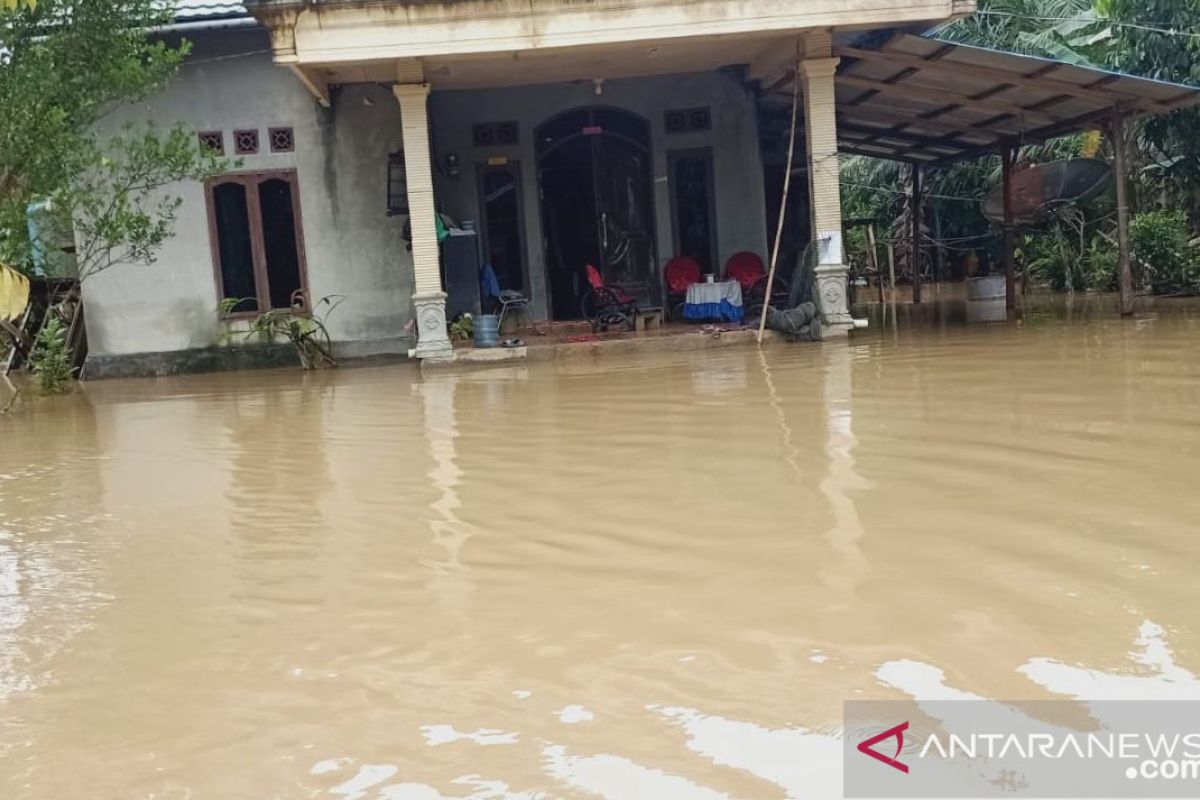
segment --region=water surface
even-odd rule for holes
[[[77,396],[20,406],[0,421],[0,798],[684,798],[821,798],[840,792],[838,727],[842,700],[947,694],[1015,699],[1073,696],[1199,698],[1200,504],[1200,305],[1166,302],[1128,322],[1083,303],[1044,308],[1011,325],[964,327],[957,312],[934,306],[840,343],[556,363],[421,380],[410,367],[260,373],[90,384]]]

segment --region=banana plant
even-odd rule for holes
[[[15,322],[21,317],[28,305],[30,290],[29,278],[12,268],[0,263],[0,322]]]

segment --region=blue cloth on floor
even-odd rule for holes
[[[683,314],[685,319],[697,321],[718,319],[734,323],[741,323],[743,319],[743,308],[732,304],[729,300],[722,299],[719,303],[685,304]]]

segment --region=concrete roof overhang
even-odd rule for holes
[[[798,38],[809,32],[835,30],[922,29],[974,9],[974,0],[807,0],[801,3],[772,0],[438,0],[242,0],[245,7],[270,32],[275,62],[292,68],[326,101],[330,85],[376,82],[409,81],[419,73],[437,91],[618,78],[713,70],[733,65],[745,65],[751,78],[778,76],[794,58]]]

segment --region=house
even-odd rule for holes
[[[786,83],[800,56],[810,192],[797,191],[795,229],[824,236],[819,274],[825,319],[833,331],[847,329],[833,106],[834,37],[898,27],[917,29],[973,9],[965,0],[642,0],[397,0],[389,2],[183,0],[171,35],[190,38],[194,50],[175,82],[143,104],[121,110],[113,121],[183,122],[207,145],[242,161],[239,169],[206,185],[180,185],[177,230],[152,268],[118,268],[93,276],[84,288],[90,351],[88,377],[147,374],[245,364],[245,348],[229,348],[218,304],[225,297],[252,298],[238,310],[286,307],[295,291],[345,298],[327,323],[338,352],[346,357],[410,353],[423,359],[447,354],[446,289],[440,270],[434,208],[460,224],[473,222],[480,249],[493,264],[504,287],[527,292],[535,320],[577,319],[586,263],[595,263],[609,280],[633,284],[651,301],[662,302],[662,264],[685,250],[713,272],[738,251],[768,254],[768,197],[778,204],[785,136],[765,137],[763,97]]]
[[[446,329],[465,273],[451,274],[434,214],[443,213],[456,228],[453,246],[492,263],[503,287],[528,293],[535,320],[577,320],[590,263],[609,281],[633,286],[652,304],[664,303],[663,264],[682,252],[715,273],[737,252],[767,255],[780,204],[793,93],[797,86],[802,123],[784,241],[793,251],[811,241],[816,253],[816,294],[828,336],[851,329],[841,234],[838,153],[849,152],[896,158],[921,167],[1092,126],[1116,113],[1159,113],[1196,101],[1194,90],[1023,57],[951,46],[912,35],[975,8],[973,0],[247,0],[184,0],[170,35],[192,39],[194,49],[176,81],[146,103],[121,110],[116,121],[146,118],[192,126],[200,142],[242,161],[238,169],[205,185],[181,185],[178,227],[153,269],[119,268],[97,275],[84,287],[93,378],[246,364],[246,348],[228,348],[218,304],[224,298],[249,298],[237,311],[287,307],[295,292],[344,298],[327,323],[338,352],[344,357],[398,354],[442,359],[451,351]]]

